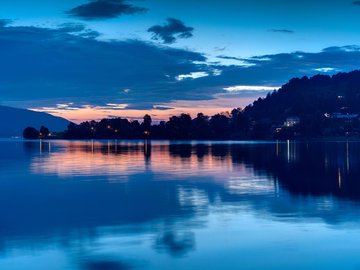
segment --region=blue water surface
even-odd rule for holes
[[[190,142],[98,141],[40,141],[0,140],[0,269],[8,270],[95,270],[144,269],[149,270],[176,269],[230,270],[285,269],[360,269],[360,142],[230,142],[194,141]]]

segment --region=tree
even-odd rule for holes
[[[23,134],[23,138],[28,139],[38,139],[39,137],[39,131],[32,127],[28,127],[24,129]]]
[[[209,139],[211,136],[211,132],[209,124],[209,116],[207,116],[202,113],[198,113],[196,118],[193,119],[193,137],[196,139]]]
[[[225,139],[228,137],[229,129],[230,118],[229,117],[227,114],[217,114],[213,116],[212,116],[210,120],[210,126],[216,139]]]
[[[143,117],[143,123],[142,123],[145,128],[149,128],[151,126],[152,120],[151,116],[147,114]]]
[[[143,138],[146,139],[150,139],[151,137],[151,126],[152,120],[150,115],[146,114],[143,118],[143,123],[141,125],[143,134]]]
[[[50,134],[50,132],[48,128],[43,126],[41,126],[40,131],[40,138],[48,138]]]

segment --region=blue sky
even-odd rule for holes
[[[201,111],[209,113],[246,105],[252,100],[281,85],[294,76],[310,76],[319,73],[333,73],[360,68],[360,41],[359,28],[360,2],[345,0],[312,1],[252,0],[224,1],[207,0],[190,1],[140,0],[131,1],[117,0],[61,0],[56,1],[32,0],[13,0],[0,2],[0,18],[12,20],[11,25],[4,21],[0,31],[0,42],[3,72],[0,90],[0,104],[46,111],[78,121],[111,116],[138,117],[149,111],[154,118],[163,119],[172,114]]]

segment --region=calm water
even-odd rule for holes
[[[178,142],[170,144],[166,142],[62,142],[27,142],[2,140],[0,144],[0,269],[8,270],[51,270],[64,269],[68,270],[179,269],[226,269],[355,269],[360,270],[360,142],[295,143],[291,142],[244,143],[228,142]]]

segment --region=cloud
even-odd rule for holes
[[[224,97],[241,98],[251,101],[263,91],[247,87],[234,92],[223,89],[238,90],[240,86],[256,86],[267,87],[280,86],[293,77],[311,76],[324,71],[331,75],[339,71],[344,72],[360,68],[360,46],[329,47],[317,53],[297,52],[255,56],[250,58],[240,58],[231,65],[211,64],[202,53],[181,49],[177,49],[139,40],[107,41],[89,38],[79,35],[85,29],[80,25],[64,25],[58,29],[13,26],[0,28],[0,57],[4,66],[0,74],[0,98],[1,104],[29,108],[47,108],[52,111],[72,112],[79,108],[86,112],[91,109],[108,110],[107,115],[115,114],[109,111],[118,111],[120,115],[126,115],[128,110],[158,110],[176,108],[176,101],[183,100],[182,104],[191,103],[196,107],[197,102],[210,103],[214,104],[220,94]]]
[[[220,59],[231,60],[244,61],[244,58],[236,57],[232,56],[220,55],[216,57]]]
[[[183,22],[177,19],[172,18],[168,18],[166,23],[163,25],[155,25],[148,29],[148,32],[152,33],[152,39],[157,40],[161,40],[166,44],[171,44],[175,42],[177,38],[189,38],[193,37],[193,32],[194,28],[192,27],[185,26]]]
[[[78,23],[74,23],[70,22],[72,23],[66,23],[60,24],[57,30],[67,33],[75,34],[80,36],[83,37],[92,39],[101,36],[101,33],[98,32],[91,29],[88,29],[84,24]]]
[[[176,80],[181,81],[187,79],[196,79],[204,77],[209,76],[209,73],[202,71],[198,72],[192,72],[188,74],[183,74],[176,76]]]
[[[225,46],[223,47],[215,47],[212,49],[216,52],[222,52],[226,50],[228,48]]]
[[[80,23],[76,23],[70,22],[72,23],[64,23],[59,25],[58,30],[63,31],[69,33],[73,33],[85,31],[86,27],[84,24]]]
[[[153,109],[158,110],[163,110],[163,111],[175,109],[173,107],[165,106],[157,105],[153,105]]]
[[[320,71],[319,68],[326,67],[326,70],[330,75],[340,71],[346,72],[360,68],[360,48],[357,46],[346,46],[342,47],[330,47],[316,53],[299,52],[275,54],[271,55],[260,55],[242,60],[249,66],[240,66],[234,65],[226,67],[222,67],[222,74],[219,78],[215,77],[209,78],[209,82],[217,79],[222,81],[226,85],[223,87],[230,87],[236,85],[259,85],[266,86],[281,85],[294,77],[311,76],[316,74]],[[217,84],[221,84],[218,80]]]
[[[353,4],[356,5],[360,5],[360,1],[353,1]]]
[[[11,24],[12,24],[13,20],[7,19],[0,19],[0,27],[5,27]]]
[[[314,69],[315,71],[324,72],[322,73],[327,73],[336,71],[336,69],[328,67],[323,67],[325,68],[320,68]]]
[[[280,88],[280,86],[265,86],[247,85],[236,85],[238,86],[234,86],[226,87],[223,89],[229,92],[250,91],[272,91],[276,90]]]
[[[83,4],[65,12],[72,17],[73,17],[85,20],[93,20],[110,19],[118,17],[124,15],[131,15],[147,11],[145,8],[135,6],[126,2],[125,0],[89,0],[88,3]]]
[[[0,100],[11,100],[24,107],[47,107],[72,102],[80,106],[86,104],[102,106],[108,103],[127,104],[135,108],[137,104],[146,103],[148,107],[152,108],[154,104],[166,102],[174,99],[176,95],[181,96],[186,99],[192,99],[192,90],[183,91],[178,87],[176,77],[182,74],[189,74],[199,72],[206,72],[211,73],[213,69],[203,64],[195,64],[195,62],[206,62],[206,58],[203,54],[186,50],[170,48],[139,40],[107,41],[86,38],[78,35],[85,29],[80,25],[64,25],[56,29],[32,27],[10,27],[0,28],[0,56],[6,65],[0,74],[1,83],[0,90]],[[205,90],[198,95],[207,95]]]
[[[296,33],[295,32],[295,31],[287,29],[269,29],[268,31],[276,33],[292,34]]]
[[[219,59],[226,60],[228,61],[222,61],[223,65],[224,64],[227,62],[231,63],[230,64],[230,65],[234,65],[241,66],[239,65],[246,67],[246,66],[250,66],[254,65],[252,64],[247,63],[246,59],[239,57],[223,55],[222,55],[215,56]]]

